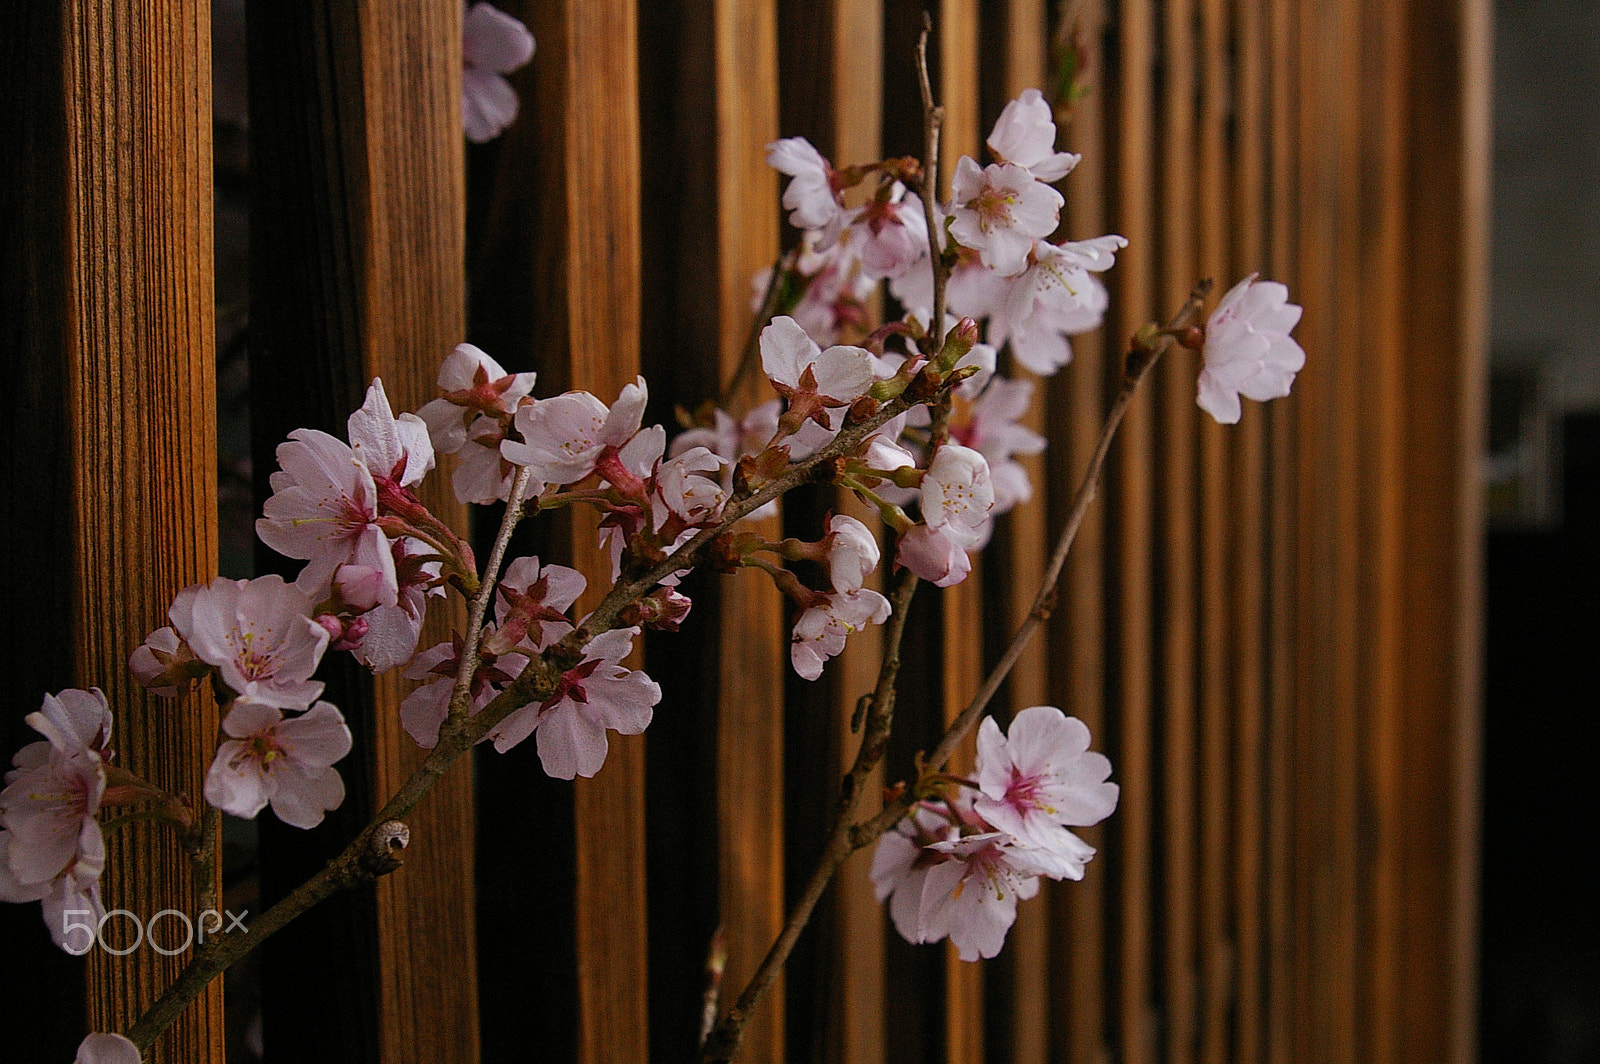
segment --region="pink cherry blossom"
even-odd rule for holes
[[[971,158],[961,157],[951,183],[954,206],[950,234],[963,245],[979,252],[982,263],[1005,277],[1023,273],[1035,240],[1049,236],[1057,226],[1063,199],[1053,188],[1036,180],[1026,168],[1009,163],[993,164],[981,170]]]
[[[1066,337],[1098,328],[1110,300],[1103,285],[1093,274],[1111,268],[1117,251],[1128,244],[1121,236],[1109,235],[1089,240],[1052,245],[1040,240],[1034,245],[1027,270],[1007,284],[991,317],[989,340],[997,345],[1009,342],[1020,364],[1036,374],[1051,375],[1071,359],[1071,349]]]
[[[404,664],[414,653],[426,615],[428,596],[443,596],[445,590],[436,583],[441,571],[441,562],[420,560],[432,553],[419,541],[405,536],[390,541],[398,590],[394,604],[385,604],[379,597],[358,619],[366,626],[356,645],[343,648],[353,650],[357,658],[377,675]],[[373,599],[377,575],[369,571],[367,599]],[[340,574],[357,567],[341,567]]]
[[[189,687],[193,681],[209,673],[212,667],[198,660],[192,650],[173,628],[164,626],[152,632],[130,657],[129,666],[138,682],[155,694],[167,697],[176,697]]]
[[[837,346],[822,350],[792,317],[778,315],[763,329],[759,341],[763,370],[780,394],[789,402],[790,410],[802,412],[802,417],[812,418],[825,428],[836,428],[825,408],[846,406],[866,392],[874,382],[871,355],[861,347]]]
[[[838,222],[844,210],[838,190],[833,187],[833,169],[827,160],[804,137],[793,137],[772,142],[766,146],[767,163],[775,169],[791,177],[782,199],[783,206],[790,211],[789,222],[797,229],[826,229]]]
[[[0,799],[0,902],[42,901],[46,923],[57,946],[79,955],[88,945],[67,936],[63,917],[68,910],[85,910],[97,917],[103,913],[98,884],[105,860],[105,847],[97,815],[106,787],[104,759],[110,756],[111,717],[102,692],[70,689],[44,699],[41,710],[29,715],[26,721],[49,740],[26,745],[16,753]]]
[[[695,447],[684,451],[661,465],[654,479],[656,495],[664,507],[657,517],[657,530],[670,514],[691,525],[703,525],[716,518],[728,496],[720,481],[723,462],[706,447]]]
[[[133,1042],[119,1034],[93,1033],[83,1039],[78,1049],[74,1064],[140,1064],[141,1058],[137,1048]]]
[[[501,444],[501,454],[512,463],[533,468],[533,477],[542,485],[565,485],[580,481],[592,474],[607,448],[622,448],[638,431],[649,394],[643,377],[623,388],[615,404],[609,408],[589,392],[575,391],[519,407],[514,423],[523,441],[508,440]]]
[[[462,643],[458,640],[451,642],[443,642],[415,655],[402,673],[406,678],[431,681],[417,688],[403,700],[400,710],[401,725],[421,748],[430,749],[437,744],[439,731],[447,716],[461,657]],[[529,660],[525,654],[513,652],[497,656],[480,649],[480,664],[469,689],[468,714],[476,714],[522,672]]]
[[[1301,306],[1287,302],[1288,290],[1282,283],[1258,281],[1254,273],[1228,291],[1206,323],[1203,353],[1204,366],[1199,375],[1198,404],[1221,424],[1236,424],[1241,416],[1241,396],[1258,402],[1288,396],[1296,373],[1304,366],[1305,352],[1289,334],[1301,317]]]
[[[507,374],[500,364],[474,345],[463,343],[454,348],[441,365],[437,381],[443,396],[424,405],[417,413],[427,425],[434,448],[441,453],[455,453],[467,442],[469,426],[477,419],[512,415],[523,397],[530,395],[537,376],[532,372]]]
[[[346,796],[343,781],[332,765],[351,751],[352,737],[339,711],[332,704],[320,700],[302,715],[285,720],[279,708],[248,700],[236,700],[224,721],[223,731],[232,738],[221,743],[204,785],[205,798],[212,805],[232,815],[252,819],[269,803],[279,819],[292,826],[309,829],[322,821],[326,812],[338,807]]]
[[[974,802],[974,811],[997,829],[1042,852],[1037,861],[1055,878],[1082,879],[1085,862],[1096,852],[1066,827],[1095,825],[1115,810],[1119,792],[1117,785],[1107,782],[1112,766],[1103,755],[1089,751],[1090,734],[1084,723],[1051,706],[1034,706],[1018,712],[1005,736],[992,717],[984,718],[977,739],[976,777],[982,793]]]
[[[969,961],[997,956],[1015,918],[1017,901],[1033,897],[1039,889],[1039,876],[1047,871],[1038,864],[1035,853],[999,831],[928,844],[927,849],[949,858],[930,867],[924,881],[918,916],[919,941],[932,943],[948,936],[962,960]]]
[[[889,616],[890,604],[884,596],[866,587],[851,591],[826,595],[820,603],[803,611],[795,623],[791,639],[791,662],[797,674],[808,681],[819,678],[826,660],[842,652],[848,635],[870,624],[882,624]]]
[[[483,143],[499,135],[517,117],[518,103],[516,92],[504,76],[526,64],[535,50],[535,40],[521,22],[487,3],[478,2],[465,12],[462,23],[463,85],[462,103],[464,131],[467,139],[475,143]]]
[[[1038,89],[1028,88],[1017,98],[1007,103],[987,140],[987,145],[998,161],[1025,167],[1038,181],[1057,182],[1076,166],[1082,157],[1069,153],[1056,153],[1054,148],[1057,132],[1051,107]]]
[[[252,580],[236,580],[220,577],[207,586],[199,586],[192,596],[179,596],[168,613],[173,625],[199,659],[219,668],[223,682],[239,697],[274,707],[297,710],[306,708],[321,694],[324,684],[310,679],[329,641],[329,633],[311,617],[314,600],[278,576],[270,575]]]
[[[875,199],[853,213],[852,223],[840,242],[854,245],[860,260],[863,276],[869,279],[895,278],[903,275],[928,255],[928,235],[926,215],[920,197],[907,191],[899,182],[895,182],[887,199],[880,201]]]
[[[930,844],[958,838],[958,829],[949,819],[924,806],[920,806],[881,837],[875,849],[869,875],[878,901],[890,900],[890,915],[897,930],[909,943],[923,942],[919,921],[922,896],[928,872],[935,865],[949,859],[940,852],[927,849]]]
[[[849,515],[837,514],[828,519],[828,532],[823,541],[826,554],[826,563],[832,588],[838,592],[852,592],[860,589],[866,576],[876,569],[880,559],[880,550],[876,537],[866,525]]]
[[[964,580],[971,570],[971,563],[967,551],[976,545],[981,535],[957,524],[947,524],[936,530],[925,524],[918,524],[900,537],[897,544],[896,565],[909,570],[921,578],[941,587],[951,586]]]
[[[573,626],[566,613],[584,591],[587,581],[580,571],[556,564],[541,565],[536,555],[514,560],[507,568],[497,588],[495,607],[496,629],[483,642],[494,653],[504,653],[516,647],[535,654],[570,632]]]
[[[366,466],[376,481],[387,480],[401,487],[408,487],[418,482],[433,467],[435,460],[427,424],[415,414],[402,413],[397,419],[393,414],[381,380],[375,377],[369,387],[362,407],[348,417],[347,431],[353,455]]]
[[[982,453],[989,464],[994,495],[992,514],[997,515],[1031,499],[1032,487],[1025,469],[1015,460],[1013,456],[1039,454],[1047,444],[1042,436],[1020,424],[1019,420],[1029,409],[1034,388],[1032,381],[993,377],[971,403],[957,402],[950,426],[951,438]]]
[[[541,704],[530,704],[509,714],[490,734],[497,750],[503,753],[537,731],[537,749],[546,773],[555,778],[593,777],[603,765],[608,752],[607,729],[630,735],[642,733],[651,721],[654,706],[661,698],[661,688],[642,671],[631,670],[619,664],[631,651],[637,628],[617,628],[598,635],[587,644],[583,662],[563,674],[557,691]]]

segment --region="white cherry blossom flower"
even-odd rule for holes
[[[901,183],[895,181],[887,201],[874,200],[853,214],[853,220],[841,243],[848,242],[855,247],[861,263],[863,276],[869,280],[901,277],[928,255],[928,234],[926,216],[920,197],[907,191]]]
[[[982,453],[989,464],[994,495],[992,514],[999,515],[1032,498],[1032,487],[1026,471],[1013,456],[1038,454],[1045,449],[1046,439],[1018,422],[1029,408],[1034,388],[1033,381],[992,377],[985,388],[969,403],[958,398],[950,423],[951,438]]]
[[[483,143],[500,134],[517,117],[518,99],[515,91],[504,76],[526,64],[535,50],[534,38],[520,21],[485,2],[478,2],[464,13],[462,27],[463,65],[463,121],[466,138],[475,143]]]
[[[396,419],[393,413],[380,378],[373,378],[362,406],[347,419],[347,430],[353,455],[367,467],[375,481],[387,480],[404,488],[416,483],[433,467],[435,459],[427,424],[415,414],[403,413]]]
[[[221,743],[203,787],[207,802],[231,815],[252,819],[270,803],[277,818],[292,826],[308,829],[321,822],[327,812],[340,806],[346,793],[341,777],[331,766],[351,751],[352,737],[340,713],[330,702],[318,701],[302,715],[285,720],[279,708],[249,700],[236,700],[224,721],[223,730],[231,738]]]
[[[1282,283],[1257,281],[1258,274],[1252,274],[1227,292],[1206,323],[1202,370],[1199,375],[1198,404],[1220,424],[1236,424],[1241,416],[1240,396],[1260,402],[1289,395],[1293,379],[1305,363],[1305,352],[1289,334],[1301,318],[1302,307],[1288,302],[1288,290]]]
[[[910,943],[923,942],[919,920],[922,896],[928,872],[933,866],[949,859],[941,853],[927,849],[931,843],[951,840],[958,837],[958,829],[949,819],[923,806],[918,806],[912,815],[901,820],[895,828],[881,836],[875,850],[869,875],[878,901],[889,900],[891,918],[898,932]]]
[[[270,575],[252,580],[233,580],[221,577],[174,602],[168,616],[199,659],[219,668],[223,682],[239,697],[274,707],[297,710],[306,708],[321,694],[324,684],[310,679],[328,644],[329,632],[311,618],[314,600],[278,576]],[[392,568],[392,558],[385,549],[384,556]]]
[[[953,523],[949,523],[938,529],[934,529],[925,524],[918,524],[897,539],[896,566],[908,569],[919,577],[941,587],[951,586],[964,580],[971,570],[971,562],[967,552],[978,544],[980,534]]]
[[[26,745],[16,753],[0,799],[0,902],[42,901],[45,921],[57,946],[78,955],[88,950],[83,942],[69,937],[63,918],[69,910],[81,910],[97,917],[103,914],[98,883],[105,862],[105,847],[97,815],[106,787],[104,758],[109,757],[111,717],[102,692],[70,689],[44,699],[41,710],[29,715],[26,722],[49,740]]]
[[[950,859],[930,866],[924,881],[918,916],[919,941],[932,943],[948,936],[962,960],[969,961],[997,956],[1015,919],[1017,900],[1034,897],[1039,887],[1039,876],[1048,870],[1039,865],[1036,854],[1001,831],[930,843],[927,848]]]
[[[176,697],[189,687],[192,681],[210,672],[210,667],[196,658],[192,650],[171,626],[165,626],[152,632],[130,657],[129,666],[138,682],[155,694],[167,697]]]
[[[276,451],[280,469],[269,478],[274,493],[266,502],[255,529],[263,542],[281,554],[309,562],[299,578],[308,585],[325,586],[339,565],[353,562],[381,569],[389,550],[378,524],[378,490],[371,472],[347,444],[318,429],[296,429]]]
[[[723,462],[704,446],[687,449],[661,465],[654,479],[656,493],[665,510],[657,516],[656,526],[658,530],[669,514],[674,515],[690,525],[702,525],[715,518],[726,500],[727,494],[720,481]]]
[[[978,531],[987,520],[994,504],[994,494],[988,462],[980,452],[956,443],[948,443],[936,452],[922,481],[921,498],[923,517],[929,528],[936,531],[950,524],[967,531]]]
[[[960,158],[951,185],[954,207],[950,233],[960,244],[979,252],[982,263],[1005,277],[1023,273],[1035,240],[1049,236],[1057,226],[1063,199],[1053,188],[1036,180],[1026,168],[1010,163],[992,164],[981,170],[971,157]]]
[[[793,137],[772,142],[766,146],[767,163],[775,169],[791,177],[782,199],[783,206],[790,211],[789,221],[796,229],[825,230],[839,222],[844,209],[838,190],[833,187],[833,170],[829,162],[804,137]]]
[[[991,319],[989,340],[998,346],[1009,341],[1020,364],[1043,377],[1052,374],[1072,358],[1067,336],[1098,328],[1110,300],[1104,286],[1093,274],[1110,268],[1114,264],[1115,252],[1128,244],[1121,236],[1109,235],[1089,240],[1052,245],[1040,240],[1034,245],[1027,270],[1007,284]]]
[[[607,447],[621,448],[638,432],[648,395],[644,377],[623,388],[615,404],[609,408],[589,392],[575,391],[519,407],[514,423],[523,438],[521,443],[509,439],[501,444],[501,453],[510,463],[533,468],[533,477],[543,485],[573,484],[591,475]]]
[[[880,559],[880,550],[876,537],[868,527],[856,518],[843,514],[836,514],[830,518],[824,540],[827,568],[832,588],[838,592],[852,592],[860,589],[866,576],[876,569]]]
[[[822,350],[792,317],[778,315],[763,329],[759,341],[763,370],[768,378],[793,407],[801,397],[811,397],[823,407],[846,406],[867,391],[874,382],[871,355],[861,347],[837,346]],[[827,412],[819,409],[819,419],[829,419]],[[831,420],[821,420],[824,427],[833,428]]]
[[[826,595],[821,603],[804,610],[795,623],[791,640],[791,662],[797,674],[808,681],[819,678],[826,660],[842,652],[848,635],[870,624],[882,624],[890,613],[890,604],[885,597],[870,589],[858,588],[852,591]]]
[[[974,802],[974,811],[995,828],[1042,852],[1039,862],[1053,878],[1082,879],[1085,864],[1095,850],[1066,828],[1097,824],[1114,810],[1120,793],[1116,784],[1107,782],[1112,766],[1103,755],[1089,750],[1090,736],[1087,726],[1053,706],[1034,706],[1018,712],[1004,736],[992,716],[984,718],[977,739],[976,776],[982,793]]]
[[[74,1064],[140,1064],[141,1057],[135,1044],[121,1034],[91,1033],[83,1039],[78,1049]]]
[[[1038,89],[1028,88],[1017,98],[1007,103],[987,140],[987,145],[998,161],[1027,168],[1038,181],[1051,182],[1059,180],[1074,168],[1081,159],[1080,155],[1054,152],[1057,131],[1050,106]]]
[[[555,778],[593,777],[602,767],[608,752],[607,730],[629,735],[642,733],[651,721],[655,704],[661,699],[661,688],[643,672],[629,669],[619,663],[629,654],[638,628],[618,628],[599,634],[586,645],[584,661],[563,675],[557,691],[543,703],[527,705],[509,714],[490,734],[496,749],[503,753],[537,731],[537,750],[546,773]]]

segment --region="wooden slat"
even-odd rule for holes
[[[940,0],[930,50],[937,48],[937,79],[934,98],[945,108],[941,137],[941,194],[948,196],[949,180],[961,155],[980,158],[977,0]],[[983,608],[984,564],[975,557],[972,573],[964,582],[942,591],[942,690],[945,722],[952,721],[970,699],[983,676]],[[983,971],[980,964],[960,961],[952,945],[945,945],[945,1059],[954,1064],[981,1064],[983,1057]],[[971,768],[971,739],[951,763],[955,773]]]
[[[1267,413],[1271,510],[1270,525],[1270,615],[1273,621],[1269,663],[1267,794],[1266,806],[1268,867],[1267,928],[1267,1060],[1272,1064],[1295,1061],[1293,1034],[1299,1000],[1294,964],[1292,885],[1293,735],[1296,674],[1292,658],[1299,621],[1293,597],[1294,577],[1295,449],[1291,414],[1281,408]],[[1270,258],[1273,275],[1301,286],[1295,266],[1298,256],[1298,157],[1294,127],[1295,98],[1298,88],[1295,65],[1298,7],[1290,0],[1267,0],[1270,152]]]
[[[1117,748],[1114,755],[1122,786],[1116,828],[1122,873],[1116,886],[1118,914],[1116,1027],[1119,1058],[1132,1064],[1156,1060],[1156,1021],[1152,1011],[1151,935],[1153,823],[1156,775],[1152,747],[1152,691],[1150,669],[1152,638],[1150,559],[1152,555],[1153,447],[1152,397],[1146,393],[1131,406],[1120,432],[1108,495],[1115,500],[1111,586],[1114,615],[1113,641]],[[1133,0],[1120,7],[1116,85],[1107,87],[1115,106],[1116,154],[1109,216],[1112,229],[1130,240],[1110,278],[1113,297],[1108,321],[1117,355],[1107,372],[1118,375],[1128,336],[1157,311],[1152,272],[1156,240],[1152,214],[1154,14],[1150,0]]]
[[[1160,971],[1165,1055],[1168,1060],[1193,1060],[1198,1020],[1196,871],[1201,829],[1195,699],[1197,578],[1194,527],[1196,516],[1195,406],[1192,355],[1177,349],[1157,368],[1151,397],[1157,404],[1158,543],[1153,558],[1159,581],[1155,597],[1159,671],[1155,725],[1162,756],[1158,790],[1161,796],[1160,860],[1164,866],[1157,921],[1163,946]],[[1161,7],[1162,97],[1158,138],[1163,158],[1194,159],[1198,156],[1195,124],[1196,44],[1193,27],[1197,14],[1193,0],[1165,0]],[[1158,165],[1151,177],[1160,194],[1160,272],[1152,306],[1138,308],[1153,319],[1161,319],[1194,283],[1196,256],[1194,233],[1200,222],[1195,184],[1197,167]]]
[[[892,1022],[886,1012],[889,998],[885,988],[885,908],[876,900],[870,878],[870,852],[851,859],[837,874],[834,892],[834,986],[828,1051],[835,1060],[877,1064],[885,1059]],[[832,80],[833,112],[831,118],[834,160],[843,165],[876,159],[882,154],[883,9],[880,0],[835,0],[831,7],[829,76]],[[882,653],[882,630],[875,626],[853,634],[835,667],[832,693],[840,757],[834,771],[845,772],[853,762],[860,737],[849,729],[858,697],[874,688]],[[851,496],[840,499],[841,510],[876,528],[878,516]],[[884,774],[882,766],[864,783],[870,796],[882,786]],[[880,575],[872,585],[882,591]]]
[[[1361,109],[1365,126],[1360,168],[1363,187],[1362,241],[1359,270],[1373,282],[1363,286],[1362,332],[1357,349],[1364,353],[1362,375],[1367,395],[1362,404],[1363,431],[1374,444],[1371,458],[1361,462],[1368,535],[1370,606],[1364,610],[1364,631],[1373,644],[1363,703],[1371,708],[1371,723],[1364,736],[1370,766],[1366,773],[1369,839],[1363,855],[1371,876],[1364,989],[1369,998],[1368,1041],[1360,1050],[1363,1059],[1395,1064],[1398,1028],[1411,1022],[1391,1007],[1403,975],[1397,954],[1401,933],[1398,844],[1409,809],[1400,804],[1401,781],[1407,771],[1399,747],[1400,724],[1410,708],[1403,703],[1403,609],[1399,593],[1403,575],[1404,450],[1407,412],[1404,393],[1404,325],[1408,198],[1404,193],[1409,118],[1405,108],[1385,104],[1405,97],[1405,48],[1409,15],[1404,6],[1367,4],[1363,9],[1365,70],[1361,79]]]
[[[1234,925],[1238,907],[1249,904],[1250,894],[1230,891],[1229,870],[1234,853],[1230,816],[1233,765],[1257,756],[1237,743],[1234,728],[1241,701],[1229,697],[1234,633],[1243,616],[1230,608],[1229,591],[1250,559],[1229,533],[1230,515],[1258,500],[1259,490],[1246,486],[1241,497],[1229,490],[1231,450],[1238,426],[1221,426],[1196,412],[1191,415],[1198,426],[1199,534],[1195,565],[1199,582],[1197,679],[1200,762],[1198,871],[1199,1059],[1206,1064],[1222,1064],[1229,1059],[1230,1014],[1236,1002]],[[1200,74],[1196,171],[1197,275],[1214,278],[1224,292],[1230,283],[1230,237],[1257,219],[1239,217],[1229,210],[1230,171],[1226,140],[1234,96],[1227,0],[1201,0],[1199,55],[1205,57]],[[1184,402],[1194,411],[1195,359],[1191,355]],[[1247,143],[1234,158],[1258,148]]]
[[[537,114],[540,156],[525,163],[545,173],[539,213],[556,212],[541,232],[530,281],[534,334],[551,344],[540,361],[566,387],[587,389],[609,403],[638,374],[641,319],[640,296],[641,246],[636,11],[622,0],[534,0],[524,9],[540,50],[534,63],[538,96],[522,105]],[[644,738],[611,735],[606,763],[597,779],[576,781],[573,792],[576,847],[574,929],[580,1064],[646,1060],[649,1042],[644,866]],[[609,587],[609,558],[598,546],[593,515],[574,515],[570,563],[589,575],[589,589],[580,610]]]
[[[1053,1058],[1068,1064],[1096,1064],[1112,1058],[1107,1042],[1109,993],[1103,977],[1108,958],[1109,878],[1127,856],[1121,846],[1107,846],[1105,827],[1082,832],[1101,852],[1083,880],[1060,891],[1053,938],[1067,963],[1057,965],[1052,982],[1055,999],[1066,1003],[1052,1033]],[[1064,570],[1062,599],[1048,632],[1052,663],[1051,687],[1062,709],[1086,722],[1099,750],[1108,749],[1104,629],[1107,496],[1089,511]],[[1043,395],[1050,445],[1047,461],[1052,530],[1064,522],[1074,491],[1095,447],[1104,413],[1108,357],[1115,357],[1116,341],[1096,332],[1073,338],[1074,362],[1049,380]],[[1099,0],[1076,6],[1077,27],[1070,31],[1086,50],[1078,78],[1091,89],[1062,130],[1060,145],[1083,156],[1063,186],[1065,230],[1070,238],[1085,239],[1107,232],[1105,185],[1111,167],[1104,128],[1106,99],[1101,62],[1104,10]],[[1114,779],[1125,784],[1127,765],[1114,759]],[[1124,815],[1120,809],[1111,820],[1114,826]]]
[[[464,198],[459,99],[460,13],[448,5],[420,5],[396,12],[368,2],[359,8],[364,113],[368,116],[366,155],[368,240],[360,260],[363,377],[381,376],[396,410],[415,410],[434,396],[439,362],[464,336]],[[477,1061],[478,1045],[475,945],[474,868],[472,776],[463,764],[441,782],[409,820],[413,834],[403,875],[385,877],[377,886],[381,1058],[386,1062]],[[412,685],[393,672],[375,679],[374,780],[378,800],[394,791],[421,761],[424,753],[400,727],[398,707]],[[438,516],[464,532],[468,515],[444,476],[436,474],[423,484],[422,500]],[[465,605],[452,596],[448,608],[434,607],[418,645],[427,648],[465,626]],[[454,975],[431,986],[417,976],[447,965]]]
[[[728,940],[727,984],[730,996],[739,992],[780,930],[784,915],[783,829],[783,684],[788,665],[786,603],[768,580],[753,571],[725,580],[720,589],[720,664],[718,680],[718,823],[722,921]],[[717,336],[722,380],[733,378],[749,331],[751,278],[772,264],[778,253],[777,175],[765,162],[764,146],[778,137],[777,29],[775,0],[715,0],[713,6],[716,136],[717,272],[720,312]],[[779,981],[749,1028],[742,1057],[754,1064],[784,1060],[783,982]],[[756,373],[737,401],[743,410],[771,397],[765,381]],[[781,538],[781,523],[771,518],[757,527],[769,539]]]
[[[338,433],[371,376],[381,376],[396,409],[415,409],[432,396],[438,363],[464,335],[463,214],[459,97],[460,12],[441,5],[385,15],[376,5],[356,2],[291,13],[254,11],[250,21],[252,76],[259,85],[253,104],[253,163],[262,193],[255,203],[255,312],[252,346],[258,461],[269,470],[271,451],[289,428],[310,423]],[[337,981],[337,993],[377,1008],[368,1039],[345,1032],[347,1051],[374,1053],[382,1060],[466,1061],[477,1057],[471,777],[465,767],[454,770],[412,817],[413,840],[404,872],[377,885],[371,933],[345,925],[354,950],[371,957],[356,969],[362,977]],[[387,798],[421,758],[398,725],[398,705],[410,686],[391,673],[370,685],[349,670],[342,694],[372,775],[351,789],[367,805]],[[288,1023],[289,1006],[269,1041],[290,1052],[321,1052],[316,1026]],[[464,531],[466,513],[437,474],[424,488],[429,508]],[[458,603],[430,621],[423,644],[444,638],[465,616]],[[450,966],[460,974],[438,990],[423,992],[411,974]],[[338,904],[365,908],[367,901],[352,898]],[[305,1039],[296,1050],[277,1039]]]
[[[125,667],[128,655],[163,618],[176,590],[213,575],[216,561],[215,423],[209,10],[205,4],[69,3],[60,6],[59,99],[42,104],[59,123],[47,138],[64,182],[64,240],[38,268],[60,271],[59,303],[47,310],[63,324],[60,344],[35,348],[30,355],[64,379],[64,419],[50,427],[66,463],[70,532],[53,559],[16,559],[25,566],[46,565],[70,572],[70,635],[74,686],[103,688],[113,708],[118,763],[166,788],[198,799],[213,750],[218,716],[208,697],[194,696],[180,714],[138,689]],[[145,826],[112,834],[102,886],[107,909],[125,908],[144,920],[166,908],[197,914],[197,892],[187,860],[166,828]],[[121,959],[96,949],[88,959],[88,1024],[92,1030],[123,1031],[175,975],[184,957],[164,957],[146,945]],[[222,996],[219,984],[189,1009],[147,1058],[154,1061],[222,1060]],[[34,513],[41,500],[27,499],[11,513]],[[42,692],[29,691],[24,699],[34,709]]]
[[[1395,1060],[1472,1061],[1476,1028],[1474,975],[1478,833],[1479,665],[1481,614],[1480,504],[1474,466],[1482,441],[1487,334],[1489,187],[1489,61],[1491,6],[1478,0],[1452,4],[1433,0],[1415,9],[1408,33],[1413,154],[1409,166],[1412,243],[1408,275],[1411,309],[1403,345],[1407,370],[1402,403],[1407,411],[1404,532],[1402,688],[1398,751],[1405,775],[1396,800],[1407,812],[1396,877],[1403,969],[1392,1000],[1394,1044],[1383,1048]],[[1439,1018],[1433,1025],[1403,1021],[1422,1015]]]
[[[1050,990],[1050,895],[1056,892],[1047,884],[1044,898],[1020,906],[1002,958],[1007,968],[1008,997],[1005,1013],[995,1023],[1006,1031],[1011,1064],[1042,1064],[1048,1058],[1053,1012]],[[1047,522],[1049,497],[1045,476],[1046,455],[1018,458],[1034,488],[1034,498],[1000,519],[1002,526],[990,555],[996,559],[1003,584],[991,590],[1002,602],[1002,629],[991,636],[1003,644],[1026,618],[1043,579],[1050,532]],[[1000,99],[990,105],[993,111],[1028,88],[1046,89],[1047,10],[1040,0],[1007,0],[1000,13]],[[1005,715],[1050,702],[1047,640],[1038,635],[1013,669],[1006,688]],[[1035,379],[1034,401],[1020,423],[1037,432],[1044,433],[1045,381]],[[1007,375],[1031,376],[1013,365]],[[1061,456],[1051,448],[1048,458],[1059,461]],[[979,127],[986,131],[990,114]]]
[[[1264,1058],[1264,925],[1267,869],[1265,788],[1268,772],[1264,715],[1266,703],[1266,548],[1265,412],[1239,425],[1230,447],[1234,462],[1227,488],[1238,503],[1233,520],[1224,532],[1236,545],[1237,572],[1225,610],[1233,617],[1232,674],[1226,688],[1235,710],[1232,774],[1232,874],[1227,884],[1234,896],[1234,1026],[1229,1053],[1236,1064],[1259,1064]],[[1259,0],[1235,0],[1231,27],[1238,46],[1234,99],[1238,149],[1230,206],[1237,233],[1228,275],[1221,284],[1266,266],[1265,255],[1271,228],[1266,184],[1269,168],[1266,5]]]

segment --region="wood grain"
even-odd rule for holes
[[[54,132],[66,182],[63,302],[54,309],[67,324],[62,349],[35,354],[57,364],[66,381],[66,422],[55,427],[69,467],[72,535],[54,564],[70,568],[74,684],[103,687],[116,715],[118,763],[170,790],[199,796],[217,725],[215,706],[202,695],[190,697],[181,712],[141,691],[124,667],[128,655],[163,618],[176,590],[213,574],[216,562],[215,424],[209,8],[201,3],[64,4],[61,11],[62,126]],[[189,863],[167,831],[151,825],[111,836],[102,887],[107,909],[123,908],[146,920],[160,910],[199,911]],[[142,947],[122,959],[96,949],[88,959],[89,1028],[122,1031],[173,977],[183,960]],[[222,989],[217,985],[188,1010],[151,1055],[155,1061],[222,1060]]]

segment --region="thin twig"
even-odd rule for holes
[[[924,112],[924,143],[925,155],[921,195],[928,232],[933,272],[933,303],[929,323],[930,345],[925,354],[931,360],[936,360],[943,346],[946,291],[949,269],[943,258],[943,248],[936,209],[940,164],[939,148],[943,114],[943,108],[934,102],[927,59],[927,43],[932,30],[931,16],[924,11],[924,23],[917,46],[917,64],[920,90]]]
[[[531,466],[518,467],[511,487],[501,525],[479,583],[479,587],[471,602],[466,634],[448,707],[447,720],[455,723],[465,718],[471,698],[471,686],[480,662],[480,641],[489,606],[497,587],[499,573],[512,533],[523,516],[523,501],[532,471]]]

